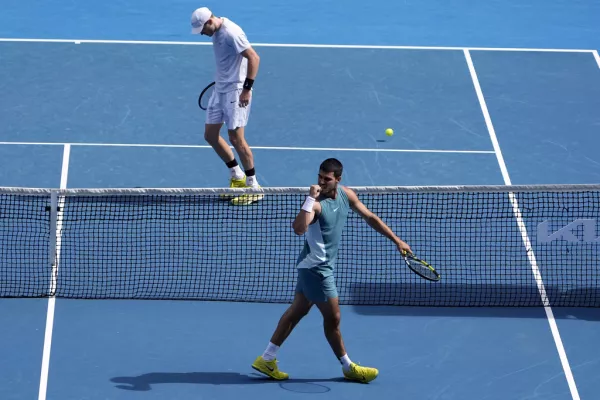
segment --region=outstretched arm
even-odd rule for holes
[[[369,226],[373,228],[376,231],[394,242],[400,251],[412,252],[408,244],[401,240],[379,217],[368,209],[358,198],[358,197],[354,191],[348,188],[344,187],[344,190],[348,197],[351,208],[365,220]]]

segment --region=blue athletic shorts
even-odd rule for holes
[[[327,302],[329,298],[337,298],[338,294],[333,274],[325,274],[322,272],[315,269],[303,268],[298,268],[296,291],[304,294],[305,297],[310,301],[314,303],[323,302]]]

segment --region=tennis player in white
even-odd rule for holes
[[[216,66],[214,91],[208,102],[205,127],[205,139],[213,148],[230,170],[230,187],[259,187],[254,166],[253,154],[245,139],[245,127],[248,122],[252,101],[252,87],[258,71],[260,59],[250,44],[243,30],[235,23],[224,17],[216,17],[206,6],[195,10],[191,16],[192,33],[206,35],[212,38]],[[249,205],[264,198],[260,193],[233,198],[231,202],[236,205]],[[239,156],[244,172],[240,167],[231,149],[220,135],[220,129],[224,123],[227,125],[229,140]]]

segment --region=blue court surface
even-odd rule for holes
[[[7,1],[0,19],[0,186],[36,188],[182,188],[227,187],[229,172],[203,138],[204,112],[197,107],[197,94],[214,76],[213,52],[207,37],[191,37],[188,17],[196,7],[206,6],[242,25],[261,58],[246,137],[254,153],[258,181],[264,187],[307,187],[315,182],[319,162],[333,156],[345,163],[344,184],[352,186],[600,184],[600,30],[598,1],[534,1],[525,6],[515,1],[495,2],[392,1],[300,2],[158,2],[109,1],[100,3]],[[439,399],[597,399],[600,395],[600,310],[596,308],[469,308],[342,306],[342,331],[350,359],[380,369],[379,378],[367,386],[341,380],[341,368],[323,336],[321,315],[315,308],[298,326],[279,352],[280,367],[293,378],[280,384],[257,376],[250,366],[255,357],[263,352],[286,304],[151,300],[98,300],[0,298],[0,399],[54,399],[175,399]],[[394,128],[394,136],[384,136],[385,128]]]

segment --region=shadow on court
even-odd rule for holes
[[[353,306],[352,310],[357,314],[365,316],[397,316],[420,317],[451,317],[474,318],[513,318],[530,319],[547,318],[543,307],[419,307],[397,306]],[[560,307],[556,307],[552,309],[555,319],[596,321],[600,321],[600,310],[596,308]]]
[[[284,389],[295,391],[328,391],[327,387],[318,385],[312,390],[307,386],[302,387],[297,385],[309,384],[341,382],[345,382],[344,377],[326,378],[317,378],[313,379],[309,378],[295,379],[291,378],[284,381],[276,381],[258,374],[252,374],[248,375],[234,372],[195,372],[183,373],[161,372],[153,372],[138,376],[128,377],[116,377],[111,379],[111,382],[118,383],[117,388],[125,390],[136,391],[147,391],[151,390],[153,385],[162,384],[197,384],[220,385],[240,385],[263,384],[278,384]]]

